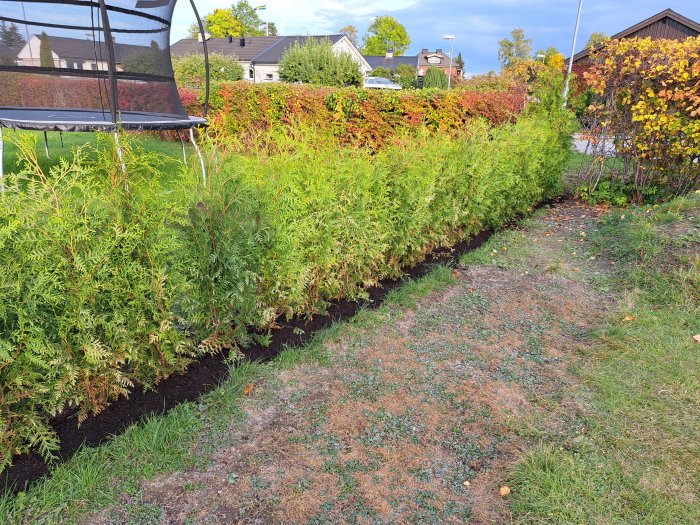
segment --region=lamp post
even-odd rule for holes
[[[451,34],[447,34],[442,37],[445,40],[451,40],[450,65],[448,77],[448,89],[451,89],[451,82],[453,62],[454,42],[455,36]]]
[[[565,86],[563,94],[564,104],[565,109],[567,105],[567,99],[569,91],[573,63],[573,59],[575,52],[580,22],[582,7],[583,0],[579,0],[577,16],[574,34],[573,38],[571,54],[570,55],[567,74]]]

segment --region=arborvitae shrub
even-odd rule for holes
[[[448,78],[446,74],[440,69],[433,66],[429,67],[424,78],[423,83],[423,88],[427,89],[431,88],[446,89],[448,88]]]
[[[58,446],[47,419],[70,405],[80,406],[82,416],[101,410],[116,397],[180,371],[199,355],[246,343],[246,327],[268,328],[279,315],[310,315],[323,311],[331,299],[365,297],[367,287],[384,278],[399,276],[405,266],[420,262],[433,248],[450,246],[486,228],[496,227],[558,193],[571,146],[571,120],[561,110],[561,98],[539,93],[540,104],[530,106],[518,120],[497,126],[485,118],[474,118],[449,132],[434,133],[428,125],[412,134],[397,135],[376,151],[344,145],[335,132],[297,124],[260,132],[258,154],[228,154],[202,187],[200,177],[187,169],[163,179],[159,157],[127,149],[127,179],[122,174],[109,136],[100,146],[96,161],[79,151],[71,161],[62,161],[48,173],[41,171],[36,155],[36,135],[20,135],[22,171],[7,176],[5,193],[0,193],[0,412],[0,470],[7,466],[14,454],[36,449],[48,456]],[[470,92],[477,103],[484,93]]]

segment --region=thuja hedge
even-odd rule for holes
[[[333,134],[342,144],[379,149],[398,136],[426,130],[443,133],[459,133],[475,118],[484,118],[493,125],[514,121],[523,110],[527,99],[527,85],[501,79],[490,84],[474,83],[451,91],[434,89],[403,91],[387,91],[345,88],[314,87],[306,85],[282,84],[253,84],[245,82],[221,83],[215,86],[212,98],[211,134],[217,138],[220,145],[240,151],[246,151],[257,148],[260,138],[275,130],[302,125]],[[181,90],[181,96],[191,114],[201,114],[201,95],[193,91]]]
[[[473,121],[456,137],[425,132],[399,139],[378,152],[341,146],[332,134],[296,128],[291,133],[277,133],[278,151],[255,156],[231,153],[204,186],[189,170],[163,178],[158,157],[129,148],[126,155],[128,178],[122,176],[109,143],[102,143],[96,160],[81,152],[44,174],[38,165],[33,135],[18,140],[24,161],[20,172],[10,175],[0,199],[0,344],[0,470],[8,466],[13,455],[35,449],[48,458],[58,445],[47,420],[70,406],[79,406],[81,418],[104,408],[112,399],[181,371],[198,356],[247,342],[247,327],[270,328],[278,317],[321,313],[330,299],[362,297],[367,287],[423,259],[434,247],[451,245],[486,228],[495,227],[558,193],[570,146],[570,125],[564,115],[529,111],[516,122],[494,127],[481,118]]]

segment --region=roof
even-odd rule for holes
[[[235,55],[240,61],[251,61],[261,53],[284,37],[273,36],[275,37],[245,37],[245,46],[240,46],[242,38],[233,38],[230,44],[228,38],[212,38],[206,41],[209,52],[214,52],[226,55]],[[179,57],[194,54],[199,54],[203,53],[203,44],[196,39],[189,38],[180,40],[171,46],[171,53],[173,57]]]
[[[645,34],[644,30],[654,25],[667,19],[674,22],[684,28],[687,36],[696,36],[700,35],[700,23],[694,21],[676,12],[669,8],[618,33],[610,37],[611,40],[622,39],[637,36],[653,36],[650,34]],[[590,53],[591,49],[587,48],[574,55],[573,60],[575,62],[587,57]],[[602,46],[600,44],[593,49],[598,49]],[[661,34],[661,38],[668,37]]]
[[[0,57],[11,57],[16,60],[19,49],[14,47],[8,46],[1,43],[0,44]]]
[[[240,61],[253,62],[259,64],[277,64],[284,53],[297,42],[303,44],[309,37],[317,40],[328,39],[334,44],[341,40],[346,35],[318,35],[314,36],[290,36],[233,38],[229,44],[229,38],[213,38],[206,41],[209,52],[216,52],[228,55],[235,55]],[[171,46],[171,53],[175,57],[203,53],[203,44],[196,39],[182,39]],[[240,45],[245,40],[245,46]]]
[[[319,40],[328,39],[333,45],[346,36],[341,34],[342,35],[314,36],[290,36],[280,37],[280,40],[255,58],[253,61],[260,64],[278,64],[284,53],[297,42],[302,46],[309,39]]]
[[[91,39],[79,39],[63,37],[48,36],[51,49],[58,57],[85,60],[93,60],[102,57],[107,61],[108,53],[108,49],[104,42],[95,42]],[[149,46],[143,46],[115,43],[114,47],[116,63],[122,63],[128,57],[136,53],[154,50]],[[39,38],[36,34],[34,38]]]
[[[381,56],[365,56],[365,58],[373,70],[379,67],[383,67],[392,71],[395,71],[399,65],[406,64],[417,68],[418,60],[418,56],[396,56],[389,58],[383,55]]]

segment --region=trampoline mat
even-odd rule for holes
[[[139,112],[121,112],[119,126],[113,122],[110,113],[97,110],[0,108],[0,126],[16,129],[46,131],[97,131],[114,130],[118,127],[125,130],[134,131],[159,130],[182,130],[206,125],[206,120],[202,118]]]

